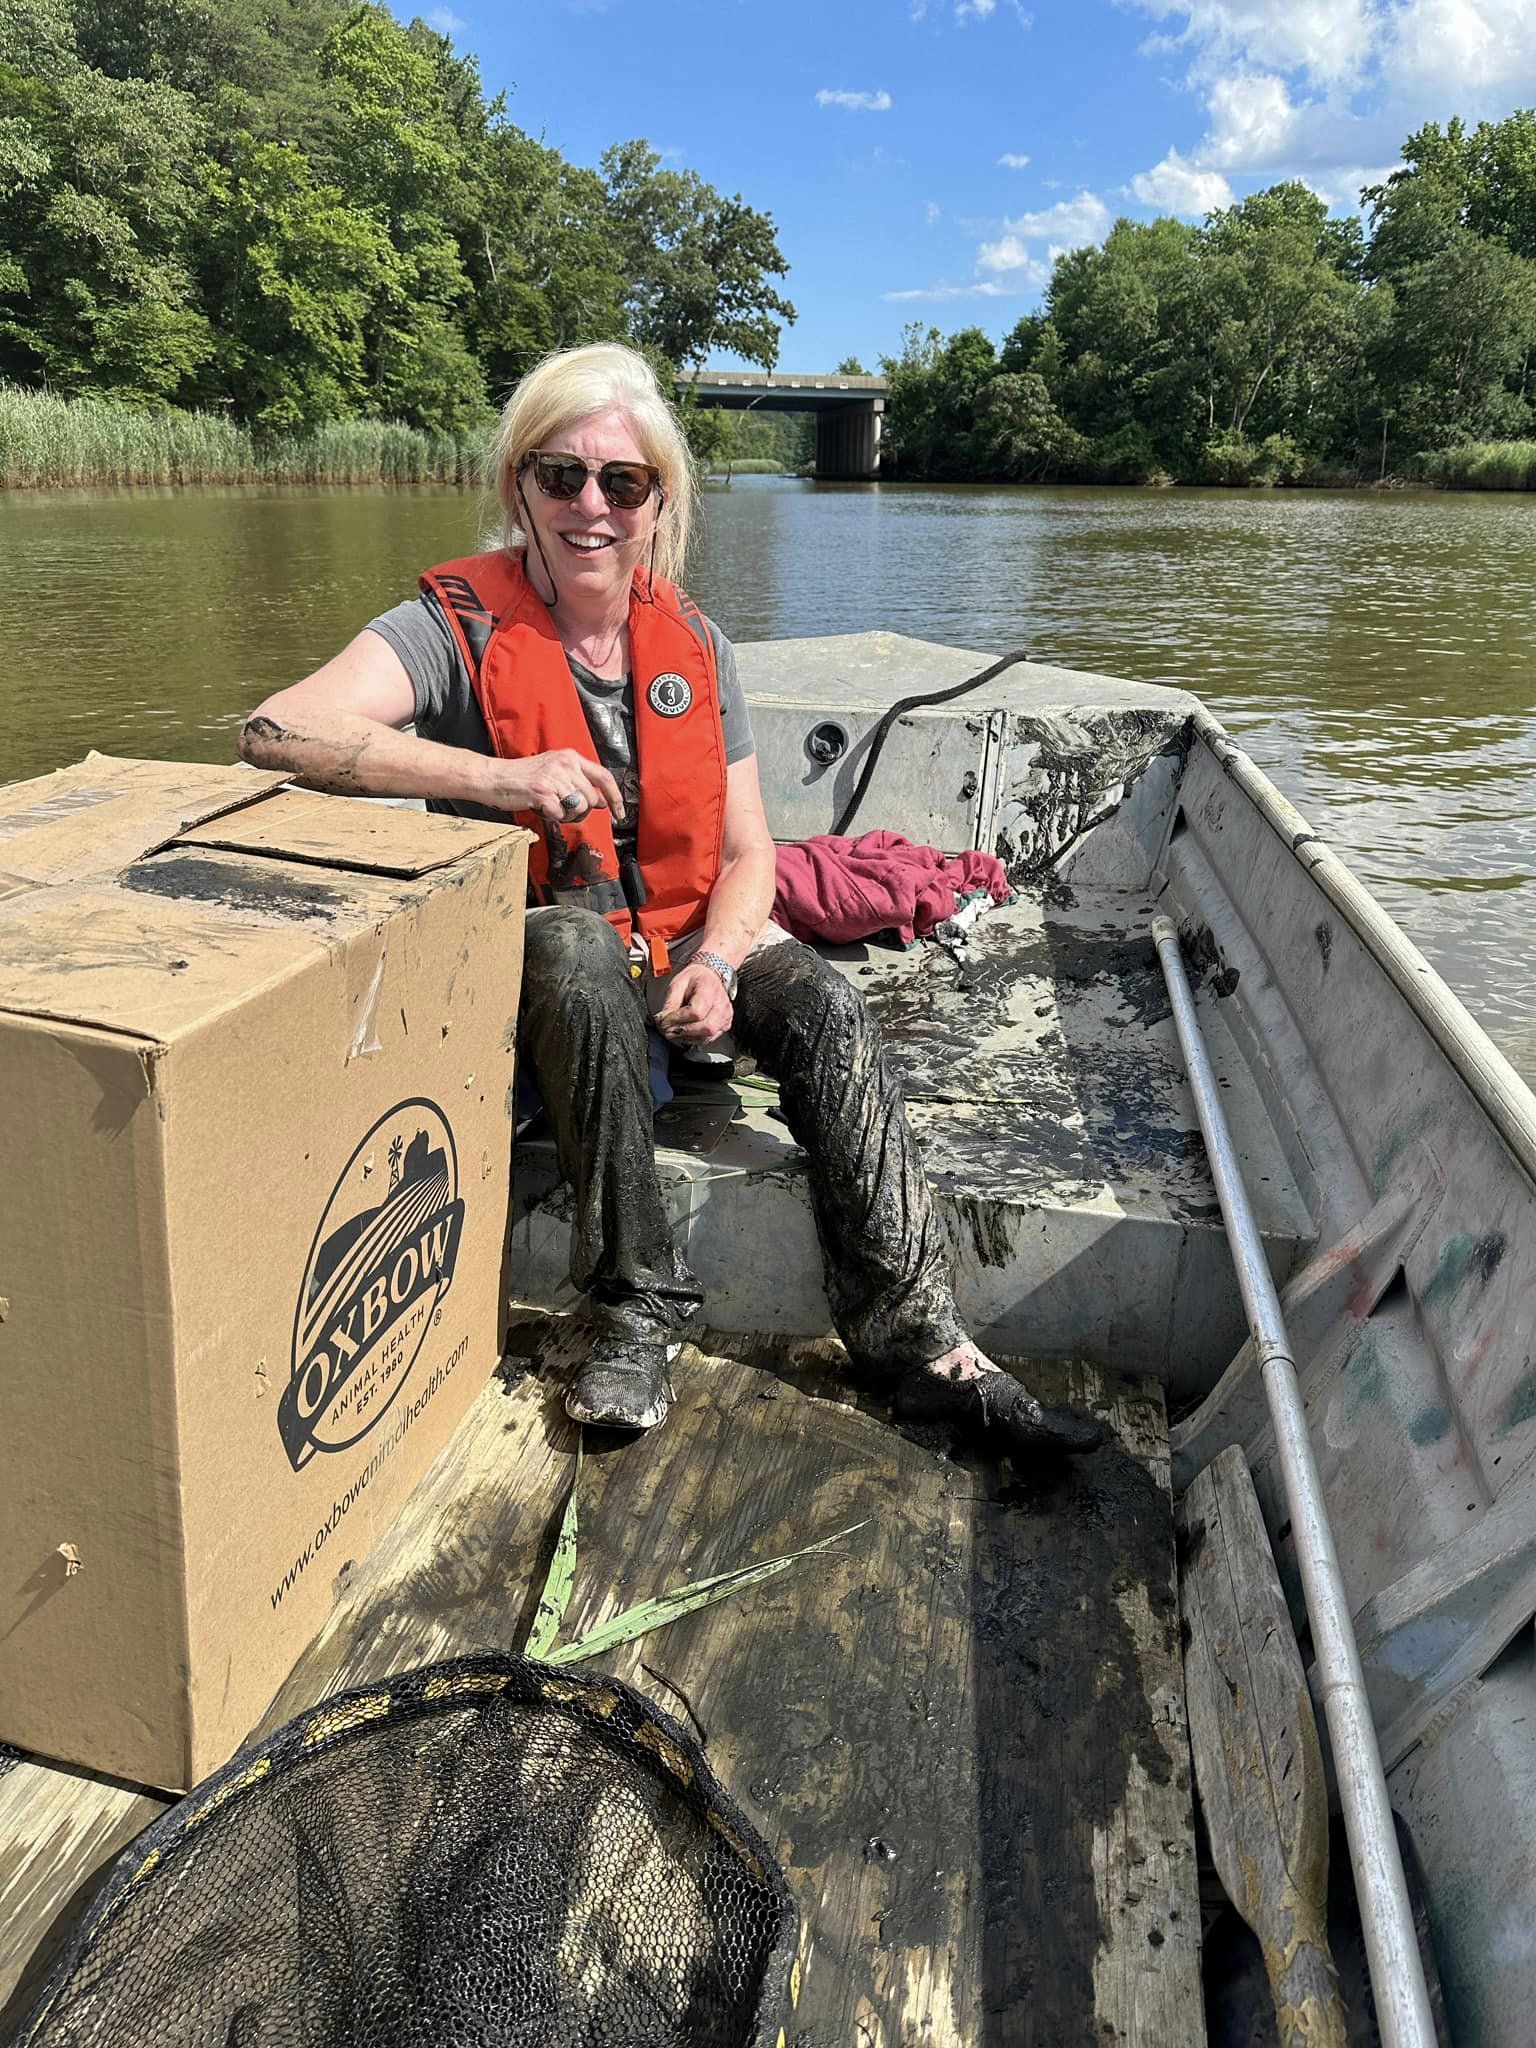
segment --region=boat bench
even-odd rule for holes
[[[1049,879],[976,922],[963,962],[933,942],[905,950],[874,944],[829,951],[883,1025],[953,1250],[959,1306],[983,1343],[1032,1356],[1080,1356],[1117,1371],[1158,1376],[1176,1403],[1206,1391],[1241,1345],[1246,1326],[1150,932],[1153,904],[1142,890],[1072,887]],[[688,1088],[657,1118],[658,1168],[680,1247],[707,1291],[709,1324],[722,1330],[822,1337],[830,1328],[802,1153],[793,1144],[771,1092],[741,1081]],[[1200,987],[1201,1016],[1274,1274],[1281,1284],[1314,1246],[1317,1233],[1249,1066],[1227,1028],[1223,979],[1212,972]],[[546,1137],[518,1141],[514,1197],[513,1292],[528,1304],[565,1308],[576,1300],[566,1276],[572,1204]]]

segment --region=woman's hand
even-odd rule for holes
[[[535,811],[551,823],[575,822],[592,809],[606,806],[620,821],[625,817],[622,796],[616,778],[598,763],[567,747],[524,758],[486,761],[487,792],[484,800],[492,807],[512,812]],[[567,805],[567,796],[581,799]]]
[[[671,1042],[682,1045],[708,1044],[730,1030],[733,1020],[733,1006],[720,976],[710,967],[692,961],[672,973],[666,1000],[655,1019],[658,1030]]]

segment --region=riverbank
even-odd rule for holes
[[[1536,441],[1524,441],[1471,443],[1435,454],[1426,459],[1426,480],[1440,487],[1470,490],[1536,491]]]
[[[68,399],[0,383],[0,489],[14,490],[133,485],[316,484],[355,486],[479,483],[493,428],[469,434],[426,433],[388,420],[356,420],[330,423],[304,433],[257,436],[233,420],[213,414],[172,410],[138,411],[92,397]]]
[[[170,409],[140,412],[97,397],[66,398],[0,382],[0,490],[249,484],[361,487],[421,485],[479,486],[494,426],[459,435],[423,432],[394,421],[362,419],[330,423],[302,433],[258,436],[226,416]],[[1081,474],[1030,481],[1050,484],[1224,487],[1234,489],[1389,489],[1410,483],[1452,490],[1536,491],[1536,441],[1472,442],[1424,456],[1412,476],[1364,477],[1340,467],[1297,469],[1234,457],[1225,469],[1187,478]],[[735,476],[794,474],[782,461],[743,456],[710,473],[712,482]],[[978,475],[942,481],[997,485],[1016,480]],[[921,485],[930,479],[892,474],[886,480]]]

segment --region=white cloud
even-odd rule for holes
[[[1177,163],[1188,175],[1240,174],[1258,183],[1298,176],[1333,205],[1355,206],[1361,182],[1379,182],[1377,166],[1392,161],[1406,136],[1427,120],[1498,118],[1536,98],[1536,0],[1119,0],[1161,26],[1147,48],[1183,59],[1184,82],[1203,102],[1207,120],[1201,141]],[[1132,189],[1172,182],[1163,175],[1176,151],[1132,182]]]
[[[467,27],[467,23],[446,7],[438,7],[430,10],[425,17],[429,25],[445,35],[451,35],[463,32]]]
[[[1031,212],[1003,222],[1004,242],[1047,240],[1069,247],[1096,241],[1110,225],[1110,211],[1096,193],[1083,189],[1074,197],[1037,212]]]
[[[1049,282],[1056,260],[1065,252],[1059,245],[1048,245],[1043,253],[1032,252],[1015,236],[1005,235],[999,242],[982,245],[977,257],[977,268],[1006,273],[1014,282],[1013,288],[1043,289]]]
[[[941,218],[942,209],[937,202],[930,200],[925,203],[925,219],[931,225],[935,223]]]
[[[1031,161],[1030,155],[1011,152],[1005,152],[998,160],[999,166],[1014,169],[1022,169],[1028,166]]]
[[[1237,63],[1286,71],[1303,70],[1320,82],[1343,82],[1358,76],[1369,59],[1382,10],[1382,0],[1127,0],[1156,20],[1182,23],[1173,34],[1156,40],[1154,47],[1161,52],[1187,50],[1194,73],[1200,77]]]
[[[820,89],[815,96],[817,105],[824,107],[836,107],[852,111],[884,112],[891,109],[893,102],[889,91],[862,91]]]
[[[882,296],[888,302],[940,301],[981,298],[993,298],[1013,295],[1020,287],[1007,287],[991,280],[965,285],[943,284],[928,287],[884,292]]]
[[[1137,174],[1131,179],[1130,190],[1140,203],[1178,216],[1195,218],[1232,204],[1233,195],[1229,183],[1220,171],[1198,168],[1172,148],[1165,158],[1149,171]]]
[[[970,19],[987,20],[996,13],[1000,0],[953,0],[953,19],[962,26]],[[937,26],[942,25],[937,18],[942,16],[945,10],[940,0],[908,0],[908,20],[918,26],[932,17]],[[1005,0],[1023,30],[1027,31],[1033,27],[1033,15],[1024,8],[1021,0]]]
[[[1214,80],[1206,100],[1211,124],[1200,152],[1211,164],[1238,167],[1248,164],[1266,164],[1282,160],[1297,127],[1297,113],[1284,80],[1275,74],[1243,72]]]
[[[994,271],[1004,271],[1028,268],[1036,261],[1023,241],[1015,235],[1006,234],[997,241],[982,244],[977,257],[978,267]]]
[[[1424,91],[1457,105],[1465,94],[1478,98],[1478,113],[1507,111],[1513,95],[1528,93],[1536,72],[1536,10],[1529,0],[1413,0],[1391,11],[1386,24],[1382,53],[1383,72],[1402,89]],[[1502,109],[1489,105],[1490,100],[1503,100]]]
[[[1069,249],[1096,242],[1110,225],[1111,215],[1103,200],[1090,191],[1080,190],[1076,196],[1045,209],[1002,221],[1002,233],[995,239],[981,242],[976,259],[977,270],[1014,277],[1031,289],[1042,289],[1049,281],[1055,260]],[[1028,245],[1041,242],[1047,244],[1044,254]]]

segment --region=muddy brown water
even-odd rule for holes
[[[690,584],[701,603],[738,639],[889,629],[990,651],[1022,646],[1045,659],[1196,689],[1421,946],[1528,1080],[1536,1077],[1529,955],[1536,915],[1536,575],[1536,499],[1472,494],[1297,493],[823,486],[756,477],[711,491]],[[412,590],[418,568],[474,547],[483,507],[472,495],[442,491],[250,491],[0,494],[0,632],[6,652],[0,779],[43,773],[94,748],[155,756],[228,759],[242,713],[264,694],[314,667],[379,610]]]

